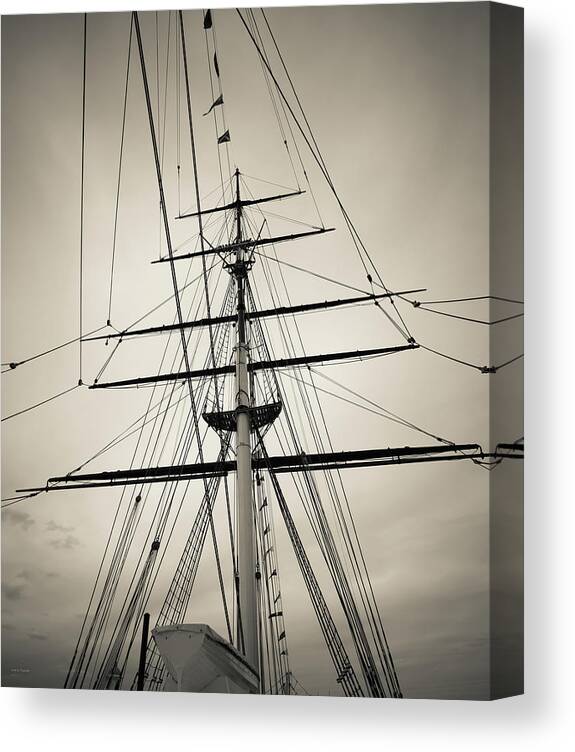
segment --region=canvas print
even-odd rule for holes
[[[6,687],[482,700],[522,693],[523,284],[522,279],[523,57],[522,9],[488,2],[19,15],[2,17],[2,684]]]

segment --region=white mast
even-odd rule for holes
[[[251,434],[250,416],[251,393],[248,369],[248,345],[246,337],[245,300],[245,282],[247,275],[247,269],[244,258],[244,249],[240,244],[242,240],[242,232],[239,170],[236,168],[236,240],[238,244],[233,272],[236,280],[237,294],[237,333],[235,353],[236,379],[236,459],[237,465],[236,498],[238,525],[238,566],[239,586],[238,647],[255,670],[259,671],[258,626],[258,613],[256,583],[255,544],[254,537],[255,524],[252,479]]]

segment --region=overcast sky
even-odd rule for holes
[[[272,9],[268,16],[341,197],[390,289],[428,288],[417,297],[428,300],[486,295],[489,290],[489,94],[488,3]],[[405,696],[414,697],[485,698],[488,694],[488,510],[489,473],[469,462],[343,471],[343,475]],[[78,335],[82,17],[77,14],[2,18],[2,363],[20,360]],[[2,673],[4,685],[61,687],[118,500],[119,489],[49,493],[14,506],[2,514]],[[129,13],[88,16],[84,250],[84,332],[106,324]],[[325,373],[439,437],[489,446],[489,377],[421,349],[367,363],[330,366]],[[2,425],[2,498],[79,466],[145,410],[148,391],[78,391]],[[164,252],[153,161],[137,57],[132,54],[111,320],[120,330],[171,294],[169,266],[148,263]],[[215,13],[231,160],[245,174],[286,186],[295,185],[255,51],[234,10]],[[278,514],[276,518],[286,625],[293,673],[311,694],[337,692],[332,669]],[[365,275],[336,205],[307,154],[302,151],[324,222],[338,231],[327,236],[278,247],[279,258],[366,290]],[[402,344],[402,339],[379,311],[371,307],[304,316],[299,322],[307,353]],[[323,394],[322,401],[335,450],[426,444],[430,439]],[[2,380],[2,412],[5,416],[76,384],[79,352],[74,346],[21,367]],[[204,196],[219,185],[213,120],[199,117],[211,104],[201,13],[186,12],[201,191]],[[488,327],[439,316],[398,303],[417,342],[481,366],[489,363]],[[162,342],[149,339],[123,343],[106,372],[109,380],[155,373]],[[188,619],[225,631],[210,551],[197,580]],[[164,172],[170,218],[178,213],[174,72],[170,67],[165,128]],[[284,274],[293,304],[343,296],[342,288],[286,267]],[[160,603],[200,500],[198,485],[187,499],[151,605]],[[153,99],[157,92],[155,14],[140,15]],[[89,470],[129,467],[133,445],[128,440],[89,466]],[[91,383],[111,349],[100,343],[84,346],[84,382]],[[313,562],[322,567],[298,498],[286,480],[288,498]],[[447,310],[478,318],[518,312],[513,306],[469,303]],[[313,203],[308,195],[276,209],[284,215],[318,224]],[[193,205],[193,186],[183,119],[181,209]],[[164,83],[168,13],[159,15],[160,90]],[[171,222],[175,246],[181,246],[197,228],[187,220]],[[519,418],[491,442],[515,440],[524,433]],[[167,305],[147,320],[151,324],[172,322],[175,311]],[[251,190],[265,196],[275,188],[247,178]],[[510,298],[521,297],[521,279],[515,288],[491,291]],[[284,377],[285,392],[295,397],[292,384]],[[282,232],[287,225],[279,219],[272,228]],[[264,302],[270,303],[257,267]],[[215,519],[224,534],[223,516]]]

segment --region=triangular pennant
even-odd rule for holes
[[[214,53],[214,66],[216,74],[219,78],[220,74],[218,61],[217,56],[217,55],[218,54]]]
[[[220,144],[228,142],[231,140],[229,130],[227,130],[224,134],[219,137],[217,143]]]
[[[205,116],[209,114],[214,108],[218,106],[223,105],[224,101],[223,99],[223,95],[220,95],[213,103],[207,112],[206,112],[202,115]]]
[[[211,10],[207,10],[204,16],[204,29],[208,29],[212,28],[212,19]]]

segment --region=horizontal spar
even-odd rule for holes
[[[223,477],[227,475],[229,471],[218,471],[220,472],[187,475],[178,473],[177,475],[145,478],[125,479],[115,479],[96,481],[88,481],[80,483],[70,483],[66,485],[54,485],[33,489],[39,492],[45,491],[68,490],[87,488],[107,488],[113,486],[125,486],[142,484],[165,483],[184,481],[188,482],[195,480],[207,479],[215,477]],[[74,476],[70,476],[70,481],[75,480]],[[20,490],[15,493],[24,493],[24,490]]]
[[[294,455],[278,455],[267,458],[253,458],[252,465],[254,469],[270,469],[276,472],[299,472],[347,468],[377,466],[384,464],[404,464],[444,460],[488,458],[493,455],[484,454],[479,444],[468,444],[452,445],[441,444],[416,447],[402,447]],[[229,473],[236,471],[236,462],[232,461],[225,461],[131,469],[51,477],[45,487],[32,489],[21,489],[18,493],[36,491],[63,490],[69,488],[104,487],[112,485],[128,485],[142,483],[185,481]]]
[[[300,313],[337,307],[347,305],[359,304],[391,297],[422,292],[426,289],[420,288],[412,290],[366,295],[312,303],[247,312],[245,317],[249,320]],[[132,330],[127,330],[110,334],[84,338],[83,342],[92,341],[125,338],[142,335],[151,335],[183,329],[192,329],[220,325],[224,323],[234,323],[237,319],[236,315],[224,316],[198,319],[194,321],[175,324],[162,325]]]
[[[496,453],[501,449],[514,452],[519,452],[523,453],[524,449],[524,443],[516,443],[512,444],[506,443],[499,443],[496,447]]]
[[[183,329],[190,329],[221,325],[221,324],[235,322],[237,318],[236,314],[209,318],[203,318],[180,324],[175,324],[161,325],[139,329],[121,331],[106,335],[83,338],[83,342],[113,339],[122,339],[134,336],[158,334]]]
[[[248,250],[256,247],[286,242],[334,231],[336,228],[320,228],[313,230],[304,232],[265,238],[254,239],[217,246],[201,251],[197,251],[173,256],[171,260],[169,256],[158,259],[151,262],[153,264],[182,260],[211,255],[221,255],[243,249]]]
[[[419,345],[415,344],[409,344],[401,346],[331,353],[265,361],[259,361],[248,364],[248,371],[252,372],[262,370],[278,369],[313,363],[318,364],[340,360],[357,359],[387,355],[410,350],[418,349]],[[213,368],[202,369],[150,376],[105,383],[94,383],[88,388],[93,389],[100,389],[120,387],[135,387],[148,384],[222,375],[234,373],[235,368],[232,364]]]
[[[301,195],[306,192],[302,190],[299,190],[290,192],[261,198],[253,199],[236,200],[227,204],[191,213],[181,214],[175,219],[181,219],[236,209],[251,206]]]
[[[400,447],[347,451],[293,455],[289,456],[278,455],[267,458],[254,459],[252,463],[255,467],[264,469],[268,467],[276,471],[287,468],[291,469],[296,468],[313,470],[339,466],[352,466],[356,462],[368,463],[391,459],[399,462],[406,458],[421,456],[449,454],[455,452],[469,452],[482,453],[480,444],[467,444],[455,445],[439,444],[426,446],[412,447],[406,446]]]

